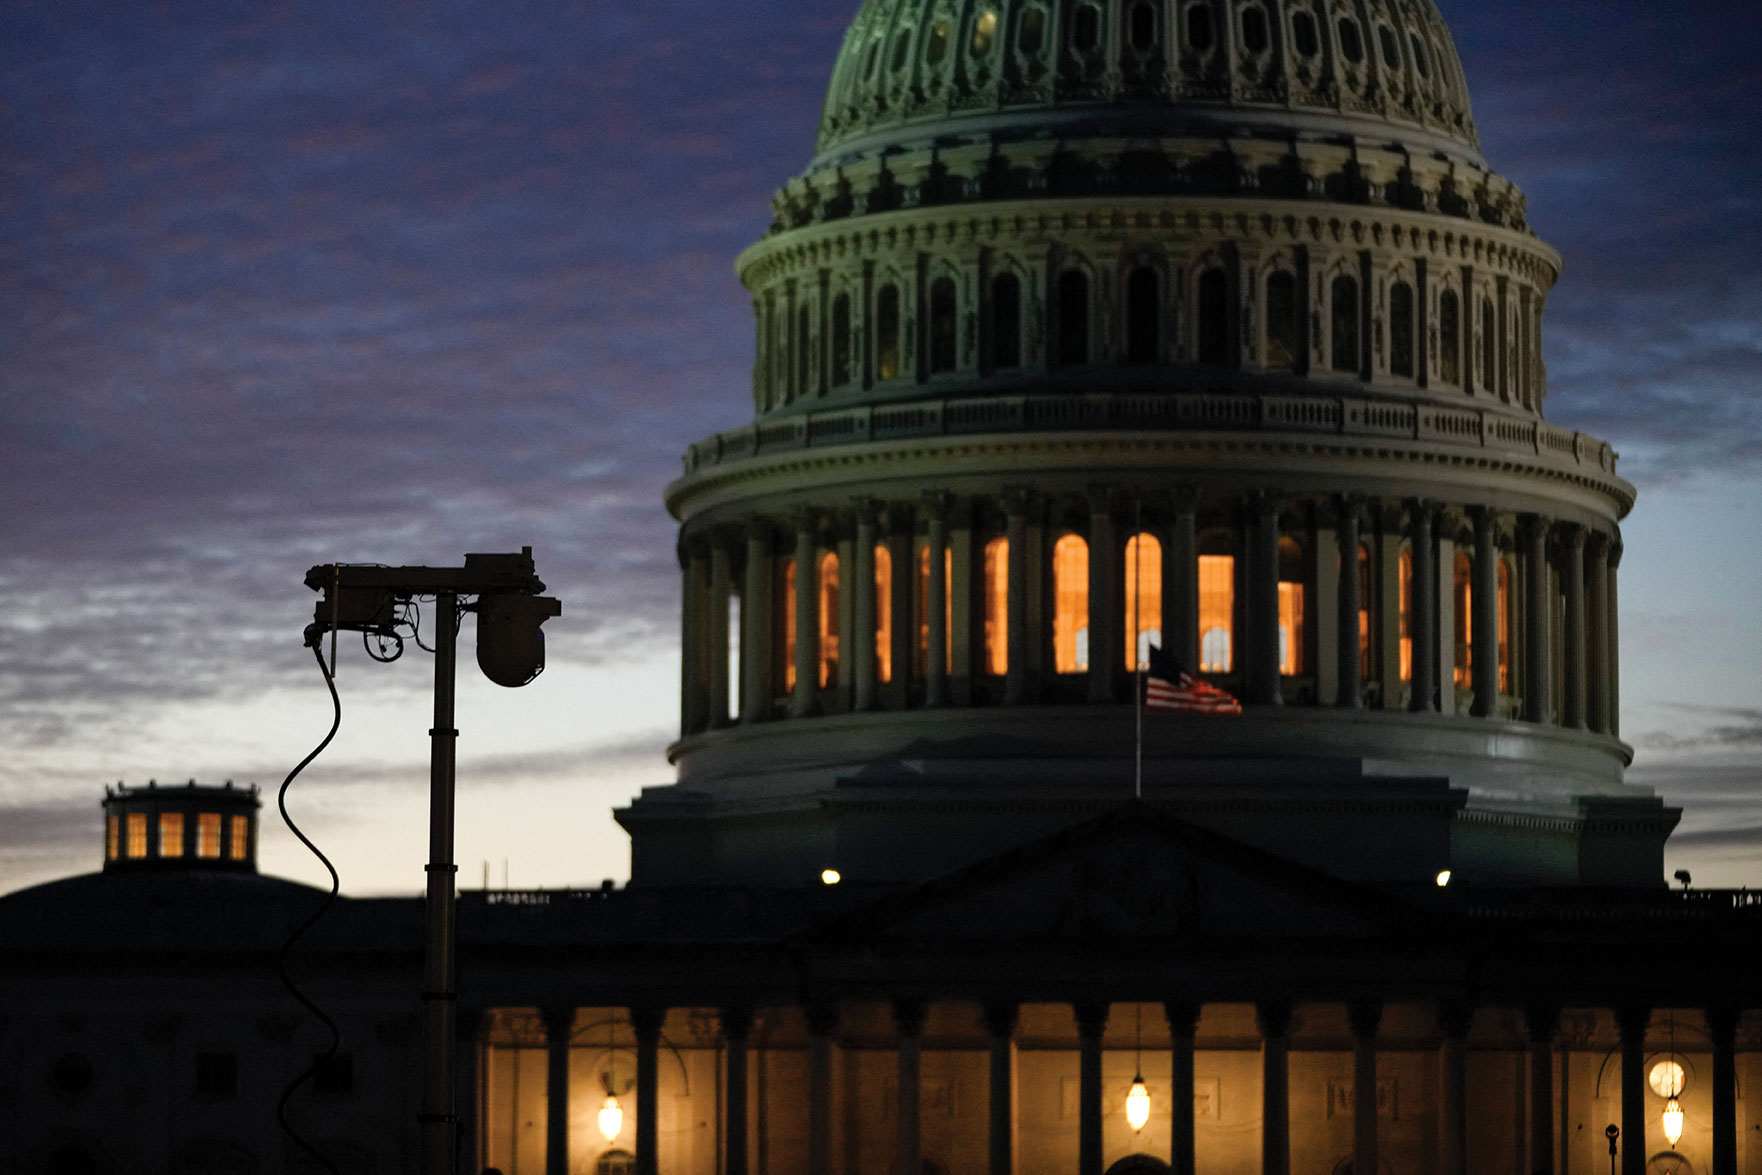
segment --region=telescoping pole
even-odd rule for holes
[[[430,858],[426,868],[426,937],[423,1000],[424,1063],[421,1127],[423,1175],[456,1175],[458,1126],[454,1102],[456,982],[455,929],[454,794],[457,730],[455,726],[455,665],[459,609],[457,592],[440,592],[436,600],[434,720],[431,736]]]

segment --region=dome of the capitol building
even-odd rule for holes
[[[803,876],[825,864],[882,881],[929,875],[1135,795],[1168,813],[1354,877],[1417,881],[1443,869],[1480,882],[1653,883],[1676,811],[1623,780],[1615,604],[1621,521],[1635,499],[1607,443],[1544,420],[1543,311],[1561,259],[1526,226],[1522,194],[1482,160],[1456,50],[1432,3],[1176,0],[954,3],[870,0],[852,22],[832,74],[815,156],[776,195],[771,229],[737,263],[757,320],[752,425],[694,443],[666,500],[681,524],[685,662],[678,780],[622,810],[639,883],[732,863],[755,875]],[[1139,704],[1152,674],[1174,688],[1145,714]]]

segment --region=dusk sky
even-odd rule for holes
[[[264,788],[263,869],[306,881],[322,873],[273,816],[273,789],[329,725],[329,698],[300,636],[316,597],[301,585],[307,566],[328,561],[458,564],[464,552],[532,548],[563,616],[549,624],[550,670],[525,690],[499,690],[460,658],[460,882],[550,887],[625,877],[629,850],[609,810],[672,776],[662,752],[677,727],[677,573],[662,493],[687,443],[750,418],[751,311],[731,261],[766,229],[770,194],[810,158],[825,80],[857,0],[429,0],[423,3],[244,0],[7,0],[0,12],[0,892],[100,866],[104,785],[235,780]],[[1621,567],[1623,734],[1637,749],[1631,774],[1686,810],[1666,868],[1691,867],[1698,884],[1762,886],[1762,107],[1762,5],[1755,0],[1440,0],[1463,59],[1486,157],[1527,192],[1532,227],[1566,259],[1544,323],[1549,420],[1611,440],[1640,492]],[[295,786],[291,804],[355,893],[418,892],[425,849],[429,657],[376,666],[343,640],[343,734]]]

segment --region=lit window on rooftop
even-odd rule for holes
[[[147,855],[148,827],[147,816],[143,813],[132,813],[127,816],[127,856],[131,859],[144,859]]]
[[[183,835],[184,831],[184,814],[175,812],[162,812],[159,817],[159,855],[163,858],[178,858],[184,855]]]
[[[219,813],[200,813],[197,818],[196,830],[197,834],[196,854],[199,858],[212,859],[220,857],[222,828],[221,817]]]

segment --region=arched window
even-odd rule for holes
[[[1383,65],[1390,70],[1395,70],[1399,69],[1400,59],[1399,42],[1393,29],[1385,24],[1379,24],[1378,33],[1382,51]]]
[[[1472,686],[1472,574],[1472,562],[1466,552],[1458,550],[1455,555],[1453,566],[1453,633],[1454,655],[1453,680],[1456,685],[1464,687]]]
[[[881,287],[876,298],[876,332],[875,351],[876,379],[888,380],[899,376],[900,360],[899,332],[900,308],[898,288],[891,283]]]
[[[1199,276],[1198,287],[1197,327],[1198,333],[1198,358],[1201,363],[1222,365],[1228,363],[1228,303],[1227,280],[1222,268],[1209,268]]]
[[[925,47],[925,63],[932,68],[940,64],[946,54],[952,31],[951,22],[945,17],[934,22]]]
[[[1342,55],[1349,64],[1357,65],[1363,61],[1363,47],[1360,29],[1356,21],[1350,17],[1342,17],[1338,22],[1337,26]]]
[[[1139,267],[1132,272],[1127,282],[1127,359],[1133,363],[1155,363],[1159,353],[1160,295],[1158,278],[1155,271],[1147,267]]]
[[[1043,45],[1045,17],[1044,10],[1037,7],[1030,7],[1022,14],[1018,29],[1017,43],[1019,52],[1026,56],[1036,56],[1040,51]]]
[[[1278,543],[1278,563],[1279,657],[1281,674],[1288,676],[1299,675],[1306,671],[1305,647],[1307,624],[1306,579],[1302,544],[1290,536],[1282,536]]]
[[[1512,613],[1511,568],[1509,563],[1501,558],[1497,564],[1497,622],[1498,687],[1500,694],[1513,694],[1512,673]]]
[[[970,43],[970,54],[976,58],[984,56],[989,50],[994,38],[998,21],[998,15],[995,9],[987,9],[979,14],[974,21]]]
[[[877,681],[885,685],[892,681],[892,570],[890,549],[884,544],[878,544],[874,547],[876,671]]]
[[[1404,547],[1400,553],[1398,563],[1399,675],[1402,682],[1412,682],[1413,631],[1414,615],[1413,555],[1411,547]]]
[[[1296,277],[1291,272],[1276,271],[1268,274],[1265,281],[1266,365],[1269,370],[1295,371],[1299,352],[1299,326]]]
[[[1300,11],[1293,14],[1291,18],[1293,44],[1300,56],[1312,59],[1317,54],[1319,46],[1314,18],[1307,12]]]
[[[1018,368],[1021,362],[1021,288],[1019,278],[1012,273],[1002,273],[993,278],[992,285],[992,365],[997,371]]]
[[[1483,299],[1482,328],[1482,370],[1480,383],[1482,388],[1490,392],[1496,392],[1498,384],[1497,376],[1496,339],[1496,319],[1494,307],[1491,299]]]
[[[1450,290],[1444,290],[1440,297],[1439,312],[1440,356],[1439,369],[1440,379],[1446,383],[1461,384],[1460,360],[1460,335],[1459,302],[1456,294]]]
[[[890,68],[892,72],[897,74],[903,70],[908,61],[913,30],[909,27],[899,30],[895,37]]]
[[[184,814],[174,812],[162,812],[159,816],[159,857],[164,858],[182,858],[183,852]]]
[[[850,299],[848,294],[841,293],[834,298],[832,309],[831,338],[830,342],[832,367],[831,382],[834,387],[848,384],[852,378],[850,335]]]
[[[1141,532],[1128,539],[1125,549],[1125,573],[1126,625],[1124,653],[1126,667],[1130,671],[1148,667],[1148,647],[1162,645],[1162,549],[1159,539],[1147,532]]]
[[[1257,54],[1264,51],[1268,44],[1268,33],[1265,13],[1258,7],[1250,6],[1242,10],[1241,17],[1242,43],[1247,52]]]
[[[1008,668],[1008,585],[1010,552],[1008,538],[999,536],[987,541],[983,551],[983,669],[987,674],[1004,675]]]
[[[1203,52],[1209,49],[1213,43],[1211,13],[1208,1],[1191,5],[1186,11],[1186,30],[1188,46],[1194,50]]]
[[[220,813],[201,813],[197,815],[196,834],[196,856],[205,859],[215,859],[220,857],[222,832],[221,817]]]
[[[1371,621],[1374,592],[1372,573],[1373,564],[1369,547],[1361,544],[1358,549],[1358,638],[1361,680],[1372,681],[1379,677],[1374,652]]]
[[[1100,38],[1100,14],[1093,4],[1082,4],[1076,10],[1073,17],[1071,38],[1073,50],[1083,54],[1091,53],[1097,48]]]
[[[932,282],[930,293],[930,369],[933,374],[953,371],[957,365],[956,288],[952,278],[944,276]]]
[[[810,316],[809,308],[805,303],[798,308],[797,314],[795,348],[797,361],[796,382],[796,396],[806,396],[813,389],[815,382],[812,377],[812,356]]]
[[[1088,605],[1089,553],[1086,541],[1076,534],[1066,534],[1055,542],[1053,553],[1053,580],[1054,606],[1053,639],[1055,672],[1062,674],[1085,672],[1089,666],[1089,610]]]
[[[836,684],[840,654],[839,559],[835,552],[826,552],[821,555],[818,565],[818,684],[822,689]]]
[[[1360,311],[1357,279],[1343,275],[1334,278],[1331,284],[1332,369],[1341,372],[1356,372],[1360,370]]]
[[[784,694],[792,693],[795,685],[795,603],[797,587],[796,565],[792,558],[785,558],[780,563],[779,572],[781,583],[779,591],[775,593],[776,605],[773,621],[773,631],[781,634],[782,640],[773,643],[780,656],[780,663],[774,667],[774,680],[781,680]]]
[[[1415,321],[1413,288],[1405,282],[1397,282],[1390,288],[1389,303],[1390,341],[1390,374],[1412,378],[1415,372],[1414,339]]]
[[[1154,48],[1156,40],[1156,10],[1154,5],[1146,0],[1140,0],[1131,10],[1129,21],[1130,42],[1133,49],[1140,53],[1148,52]]]
[[[930,546],[926,543],[918,546],[918,570],[914,603],[917,620],[917,639],[916,672],[921,679],[928,676],[929,594],[931,579]],[[952,672],[952,608],[953,604],[952,593],[947,590],[952,578],[952,551],[945,547],[943,552],[945,663],[945,672]]]
[[[1086,275],[1078,270],[1067,270],[1060,276],[1058,288],[1059,302],[1058,362],[1063,365],[1079,365],[1089,362],[1089,287]]]
[[[1200,671],[1208,673],[1229,673],[1233,671],[1233,654],[1235,559],[1225,541],[1205,544],[1198,559]]]

